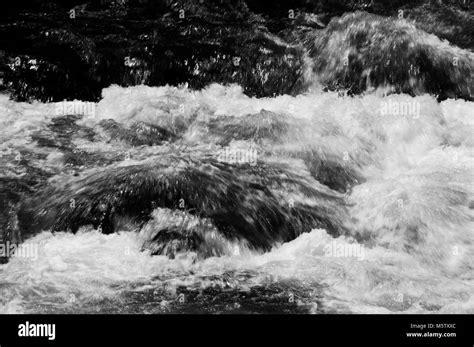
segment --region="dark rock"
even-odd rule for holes
[[[319,191],[311,185],[311,178],[298,173],[283,164],[259,164],[257,168],[246,165],[234,166],[217,162],[203,154],[193,153],[192,158],[184,154],[168,153],[155,157],[139,165],[112,167],[85,174],[78,178],[71,178],[39,191],[34,197],[26,201],[19,214],[20,227],[25,238],[45,229],[77,231],[82,225],[90,225],[108,232],[114,231],[114,216],[128,216],[140,224],[149,220],[152,210],[157,207],[178,209],[182,203],[191,214],[210,220],[224,237],[230,239],[245,240],[252,248],[269,249],[277,242],[286,242],[314,228],[323,228],[336,236],[344,232],[345,209],[342,197],[327,191]],[[290,202],[289,192],[302,198]],[[304,195],[319,203],[310,203],[305,200]]]
[[[1,19],[0,28],[0,78],[0,89],[7,90],[16,100],[29,100],[56,101],[65,99],[98,100],[102,89],[113,84],[125,86],[144,84],[152,86],[187,83],[191,88],[200,89],[213,82],[225,84],[236,83],[242,86],[246,94],[259,97],[286,94],[294,95],[306,89],[306,82],[303,77],[307,65],[304,60],[305,49],[309,49],[317,62],[316,71],[324,73],[326,69],[333,69],[324,50],[325,41],[330,40],[333,33],[344,32],[344,26],[355,24],[357,19],[373,22],[372,17],[359,16],[354,20],[334,20],[330,29],[320,30],[333,18],[348,12],[362,10],[396,19],[400,9],[417,28],[434,34],[464,48],[473,49],[472,30],[473,6],[460,1],[446,0],[441,5],[436,1],[393,0],[388,3],[368,0],[300,0],[296,1],[228,0],[128,1],[124,3],[113,1],[93,2],[84,4],[80,1],[22,1],[9,3]],[[368,86],[361,73],[368,63],[374,68],[369,80],[377,85],[387,81],[401,84],[395,86],[397,91],[416,92],[414,86],[406,86],[409,66],[401,62],[412,63],[421,70],[419,76],[426,90],[447,97],[470,97],[465,87],[468,77],[451,77],[469,73],[469,61],[462,57],[458,73],[434,57],[405,31],[392,24],[387,24],[377,33],[359,31],[355,36],[373,38],[377,35],[403,34],[400,42],[401,51],[395,50],[389,53],[402,54],[395,71],[384,69],[387,56],[380,55],[390,52],[382,50],[379,56],[369,59],[362,54],[363,63],[350,56],[350,68],[343,76],[338,68],[320,80],[331,89],[348,88],[354,93],[364,92]],[[300,39],[308,34],[317,41],[315,50],[312,43],[300,46]],[[354,42],[354,35],[344,43],[353,47],[363,44]],[[405,44],[416,42],[416,48],[405,51]],[[70,9],[76,10],[75,18],[70,18]]]
[[[148,146],[161,144],[166,141],[172,141],[176,139],[176,135],[161,127],[141,122],[135,123],[131,128],[127,128],[110,119],[108,120],[101,121],[100,125],[101,125],[112,140],[124,141],[133,146],[137,146],[148,145]]]
[[[330,89],[345,89],[356,95],[372,88],[385,87],[393,92],[420,95],[426,93],[437,95],[442,99],[449,98],[463,98],[467,100],[473,100],[474,53],[463,50],[426,33],[407,22],[392,18],[387,18],[362,12],[358,12],[338,18],[334,18],[321,33],[308,33],[305,43],[310,49],[310,55],[313,59],[315,76]]]

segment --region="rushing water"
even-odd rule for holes
[[[109,86],[99,102],[20,103],[0,94],[0,222],[2,241],[0,273],[0,313],[281,313],[474,313],[474,127],[472,90],[473,52],[457,48],[404,22],[358,13],[331,22],[325,29],[300,35],[307,47],[303,72],[307,93],[259,98],[246,96],[239,85],[212,84],[199,91],[186,87]],[[327,91],[343,87],[348,93]]]
[[[41,144],[38,139],[52,129],[50,125],[61,104],[15,103],[2,96],[1,102],[5,112],[2,118],[2,175],[20,180],[24,177],[45,175],[60,192],[85,189],[82,176],[99,175],[105,163],[113,167],[111,172],[142,163],[160,162],[160,154],[172,147],[170,143],[131,145],[132,140],[110,136],[101,120],[112,119],[123,125],[143,124],[160,125],[171,131],[176,124],[183,124],[181,145],[173,153],[188,153],[193,157],[222,155],[217,145],[227,134],[221,129],[203,131],[217,119],[229,124],[250,124],[250,118],[283,116],[288,120],[284,131],[263,135],[259,138],[231,140],[229,146],[258,147],[255,168],[269,162],[286,163],[301,174],[313,188],[336,197],[329,200],[344,205],[344,210],[327,215],[345,228],[339,233],[316,228],[285,243],[275,242],[270,250],[256,248],[244,240],[217,236],[210,254],[199,248],[176,248],[171,257],[151,254],[143,240],[167,224],[174,225],[179,216],[163,206],[155,208],[151,218],[143,227],[125,218],[116,233],[103,234],[88,225],[80,226],[76,234],[44,230],[24,242],[37,250],[34,257],[14,257],[0,268],[1,312],[290,312],[382,312],[473,312],[474,275],[473,268],[473,135],[472,103],[461,100],[447,100],[439,103],[430,95],[411,97],[406,95],[346,97],[330,92],[257,99],[245,96],[237,86],[213,85],[201,92],[169,87],[111,87],[103,90],[103,98],[88,115],[86,107],[76,121],[79,128],[69,139],[69,148],[99,159],[84,163],[78,173],[65,174],[67,149]],[[326,162],[341,172],[356,172],[347,189],[325,177],[332,190],[313,179],[298,154],[302,148],[312,148],[317,162]],[[297,204],[305,199],[287,183],[273,188],[285,202]],[[393,105],[418,105],[405,108],[406,114],[397,115]],[[249,166],[248,161],[227,164],[234,170]],[[209,225],[204,227],[211,234],[216,227]],[[263,124],[256,124],[261,134],[265,130]],[[85,128],[92,129],[94,135],[87,136]],[[14,160],[19,152],[24,159]]]

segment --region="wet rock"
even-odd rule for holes
[[[461,98],[472,100],[474,65],[474,54],[443,42],[433,35],[429,35],[407,22],[392,18],[386,18],[362,12],[357,12],[338,18],[334,18],[323,31],[325,33],[316,35],[311,32],[307,37],[305,43],[310,49],[310,55],[314,62],[313,70],[318,79],[330,89],[346,89],[355,95],[377,87],[386,88],[392,92],[416,95],[427,93],[438,95],[440,99],[451,98]]]
[[[244,140],[248,140],[260,143],[265,140],[269,140],[273,142],[280,141],[282,136],[288,133],[290,126],[290,120],[285,118],[286,116],[276,114],[266,110],[262,110],[257,114],[251,114],[241,117],[226,117],[226,119],[216,119],[211,121],[209,125],[209,133],[221,138],[217,143],[224,146],[233,141]]]
[[[0,69],[4,72],[3,85],[18,100],[40,99],[44,101],[71,98],[83,100],[98,100],[101,89],[113,84],[126,85],[146,84],[157,85],[188,83],[193,88],[201,88],[213,82],[242,84],[247,94],[260,96],[284,93],[293,93],[302,88],[300,76],[303,63],[299,52],[277,44],[269,36],[261,34],[268,32],[261,18],[250,12],[243,1],[197,1],[128,2],[122,6],[123,11],[115,11],[108,5],[91,5],[77,10],[73,19],[68,12],[74,7],[56,6],[38,13],[34,7],[6,18],[0,26],[0,39],[5,59]],[[36,60],[33,69],[30,60]]]
[[[210,220],[200,218],[182,209],[174,210],[158,208],[152,212],[152,218],[141,230],[140,235],[143,240],[143,249],[149,250],[152,255],[165,255],[170,258],[174,258],[182,253],[194,252],[198,258],[206,258],[212,256],[218,256],[234,254],[233,244],[221,235]]]
[[[336,236],[344,232],[345,209],[343,199],[329,190],[314,188],[314,181],[283,164],[274,163],[252,167],[248,165],[229,165],[195,154],[191,158],[181,154],[177,157],[171,153],[155,157],[140,165],[109,167],[103,170],[95,170],[78,178],[72,178],[40,191],[23,205],[19,215],[20,228],[26,237],[44,229],[77,231],[81,225],[92,225],[106,232],[114,231],[114,216],[128,216],[140,223],[148,221],[152,210],[158,207],[179,209],[181,205],[192,214],[210,220],[224,237],[230,239],[245,240],[252,248],[269,249],[277,242],[286,242],[314,228],[323,228]]]
[[[465,6],[459,1],[446,1],[440,6],[437,2],[402,0],[384,3],[367,0],[309,1],[214,0],[140,1],[122,3],[111,1],[83,4],[79,0],[62,3],[54,1],[23,1],[23,7],[15,3],[5,11],[0,26],[0,90],[7,90],[16,100],[29,100],[36,99],[44,101],[69,99],[98,100],[102,89],[113,84],[125,86],[144,84],[155,86],[188,83],[191,88],[200,89],[214,82],[223,84],[236,83],[242,86],[246,94],[259,97],[286,94],[294,95],[306,89],[308,82],[303,78],[308,66],[304,56],[307,49],[317,61],[315,69],[324,75],[320,80],[331,89],[349,88],[352,93],[360,93],[368,89],[367,78],[375,87],[387,81],[394,83],[396,91],[423,93],[409,84],[410,64],[421,72],[410,77],[423,79],[424,90],[448,97],[470,97],[465,85],[472,72],[465,57],[461,57],[458,70],[449,67],[446,62],[438,62],[431,52],[415,41],[415,49],[406,49],[413,41],[400,42],[399,50],[381,50],[381,54],[369,60],[362,52],[358,58],[353,53],[349,58],[349,69],[344,73],[329,60],[324,47],[334,34],[345,32],[344,25],[357,24],[348,20],[334,21],[330,29],[322,30],[332,19],[345,13],[361,10],[397,19],[400,10],[418,29],[435,34],[461,47],[473,49],[472,32],[472,5]],[[377,33],[358,32],[354,36],[394,35],[401,28],[388,24]],[[388,53],[401,54],[395,70],[385,69]],[[340,46],[355,50],[359,44],[352,38],[340,42]],[[302,44],[307,35],[320,38],[318,43]],[[368,77],[361,73],[368,65],[373,67]],[[359,16],[359,20],[372,19]],[[71,10],[76,12],[72,19]],[[330,68],[331,74],[324,74]]]
[[[7,262],[10,255],[9,253],[10,245],[19,245],[23,240],[18,225],[16,213],[23,193],[31,193],[33,182],[27,182],[25,179],[17,178],[18,179],[2,177],[0,180],[0,258],[0,264]]]
[[[176,139],[176,135],[161,127],[143,122],[134,123],[130,128],[126,128],[113,120],[109,119],[100,122],[100,124],[109,136],[111,140],[124,141],[133,146],[137,146],[148,145],[148,146],[161,144],[165,141],[171,141]]]

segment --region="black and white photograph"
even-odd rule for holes
[[[447,318],[440,323],[439,317],[473,318],[474,306],[474,5],[470,0],[6,0],[0,5],[0,317],[19,320],[7,333],[22,341],[53,343],[61,328],[45,322],[50,318],[79,316],[104,321],[117,315],[131,322],[135,317],[258,316],[346,317],[350,320],[400,316],[408,320],[397,338],[421,344],[455,345],[460,326]],[[434,318],[425,325],[410,317]]]

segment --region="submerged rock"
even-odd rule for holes
[[[192,215],[210,220],[223,236],[230,240],[243,240],[256,249],[269,249],[277,243],[288,241],[314,228],[323,228],[335,235],[344,233],[345,208],[342,196],[318,185],[310,176],[285,164],[261,163],[255,167],[248,165],[231,165],[219,162],[205,154],[166,153],[135,165],[124,166],[120,165],[83,173],[80,178],[71,178],[41,190],[33,197],[25,202],[19,213],[19,225],[25,237],[46,229],[77,231],[79,227],[90,224],[106,233],[116,231],[115,217],[127,216],[140,225],[149,220],[151,212],[157,207],[186,210]]]
[[[388,18],[362,12],[357,12],[332,19],[328,26],[320,32],[308,32],[304,43],[309,49],[313,64],[314,78],[330,89],[346,89],[355,95],[374,88],[384,88],[389,92],[404,93],[412,95],[420,95],[426,93],[438,95],[441,99],[454,98],[473,99],[472,92],[474,88],[474,53],[461,49],[422,31],[404,19]]]
[[[175,257],[182,253],[194,252],[200,258],[233,254],[239,251],[238,243],[232,241],[226,238],[216,229],[211,220],[200,218],[186,211],[156,208],[151,215],[152,219],[141,229],[140,235],[143,242],[143,249],[149,250],[152,255],[165,255],[171,258]]]

